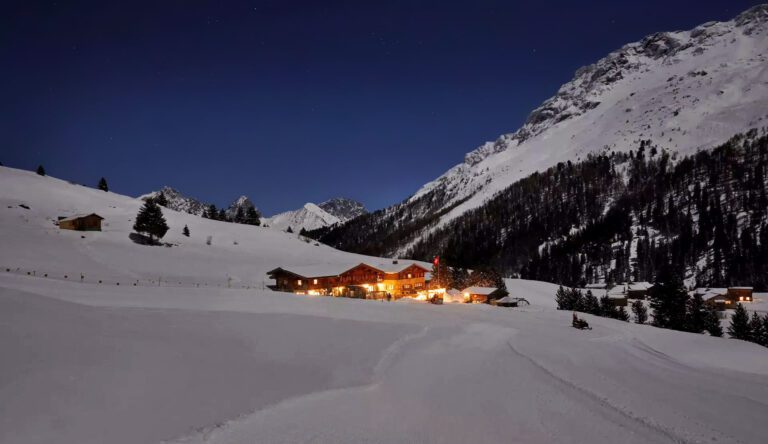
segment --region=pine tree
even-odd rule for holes
[[[168,203],[167,199],[164,193],[165,192],[160,191],[160,192],[154,199],[156,204],[160,206],[167,207]]]
[[[40,164],[37,168],[36,173],[41,176],[46,176],[46,172],[43,166],[41,165]]]
[[[249,207],[246,211],[245,218],[245,223],[251,225],[259,226],[261,224],[260,220],[260,216],[257,210],[253,207]]]
[[[612,318],[616,318],[617,314],[616,310],[610,297],[606,294],[600,298],[599,303],[600,301],[600,316],[605,317]]]
[[[98,189],[103,191],[108,192],[109,190],[106,179],[103,177],[99,180],[98,185]]]
[[[570,288],[567,292],[568,304],[570,308],[567,309],[571,310],[584,312],[584,299],[583,295],[580,290],[574,288]]]
[[[754,311],[750,321],[750,333],[751,335],[750,340],[761,345],[766,345],[762,343],[764,337],[763,326],[763,319]]]
[[[183,230],[182,234],[187,237],[191,236],[190,235],[190,232],[188,227],[186,224],[183,229]]]
[[[224,221],[228,222],[229,220],[226,214],[226,212],[223,208],[221,209],[220,209],[218,213],[217,220]]]
[[[161,238],[165,235],[169,228],[160,208],[153,199],[149,199],[144,204],[137,215],[133,229],[140,233],[144,233],[150,235],[150,242],[154,244],[154,237]]]
[[[586,294],[583,301],[584,307],[583,306],[584,312],[599,316],[601,312],[600,303],[598,299],[591,291],[592,290],[587,290]]]
[[[648,318],[647,309],[641,300],[636,300],[631,304],[631,309],[635,317],[635,322],[639,324],[644,324]]]
[[[761,342],[760,340],[761,345],[768,347],[768,314],[767,314],[763,317],[762,335]]]
[[[291,227],[289,226],[286,231],[288,233],[293,233],[293,231]]]
[[[717,337],[723,337],[723,331],[717,311],[712,305],[706,307],[705,328],[708,333],[712,336]]]
[[[238,207],[236,211],[236,213],[234,217],[234,222],[240,224],[245,223],[245,216],[242,207]]]
[[[703,299],[701,295],[697,293],[693,297],[688,300],[686,315],[685,330],[689,332],[700,333],[706,329],[706,313]]]
[[[616,312],[616,319],[621,320],[627,322],[629,322],[630,318],[629,315],[624,306],[620,306]]]
[[[649,290],[649,296],[651,300],[651,307],[654,311],[653,320],[653,325],[659,327],[677,330],[685,330],[686,324],[686,315],[688,295],[683,286],[682,282],[677,275],[671,272],[668,266],[664,266],[658,274],[653,287]]]
[[[556,292],[555,297],[557,305],[557,310],[570,310],[574,309],[570,306],[568,294],[561,284]]]
[[[217,220],[218,216],[218,212],[216,207],[214,204],[210,204],[207,209],[205,213],[205,217],[212,220]]]
[[[730,326],[728,328],[728,333],[730,337],[737,339],[750,341],[751,337],[750,321],[749,316],[743,304],[739,303],[731,318]]]

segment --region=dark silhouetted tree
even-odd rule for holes
[[[751,336],[750,321],[748,313],[743,304],[739,303],[732,316],[731,317],[730,325],[728,328],[728,333],[731,338],[739,339],[748,341],[751,340]]]
[[[106,179],[103,177],[99,180],[98,185],[98,189],[106,192],[109,191],[108,185]]]
[[[133,229],[140,233],[148,234],[150,238],[150,242],[154,242],[154,237],[161,238],[165,235],[169,228],[160,208],[153,199],[149,199],[144,204],[137,215]]]
[[[187,237],[191,236],[190,235],[190,232],[188,227],[186,224],[183,229],[183,230],[182,234]]]
[[[154,199],[155,203],[160,206],[167,207],[168,203],[167,199],[164,193],[164,192],[161,191]]]
[[[46,172],[43,166],[41,165],[40,164],[37,168],[36,173],[41,176],[46,176]]]
[[[647,309],[641,300],[635,300],[631,306],[632,311],[635,317],[635,322],[639,324],[643,324],[647,321],[648,317]]]

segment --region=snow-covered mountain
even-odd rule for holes
[[[319,207],[337,218],[342,222],[352,219],[367,213],[367,211],[363,204],[355,200],[341,197],[337,197],[318,204]]]
[[[231,203],[226,210],[226,215],[230,220],[234,220],[239,208],[242,209],[243,215],[247,214],[247,210],[252,208],[257,209],[253,203],[248,197],[243,195]]]
[[[705,23],[689,31],[660,32],[626,45],[593,64],[579,69],[572,80],[561,86],[557,93],[533,111],[520,129],[479,147],[465,156],[464,161],[422,187],[409,199],[381,212],[382,226],[395,226],[406,222],[423,227],[408,238],[398,237],[399,244],[390,250],[400,255],[433,231],[470,210],[480,206],[495,194],[521,179],[562,162],[583,160],[589,153],[606,151],[627,152],[637,147],[642,139],[669,151],[685,154],[717,146],[736,134],[768,125],[768,5],[760,5],[743,12],[730,21]]]
[[[177,190],[168,186],[164,186],[159,190],[148,193],[139,197],[141,200],[145,200],[157,197],[162,191],[168,203],[165,207],[173,210],[199,216],[201,217],[208,205],[208,204],[184,195]]]
[[[261,222],[269,227],[285,230],[289,228],[297,232],[303,228],[309,230],[325,227],[350,220],[368,212],[361,203],[347,198],[334,198],[319,204],[307,203],[300,209],[280,213],[265,219]]]

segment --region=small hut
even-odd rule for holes
[[[94,213],[88,214],[80,214],[68,217],[59,217],[58,224],[60,229],[83,231],[101,231],[101,223],[104,218]]]
[[[734,303],[739,302],[751,302],[752,300],[753,287],[727,287],[727,295]]]

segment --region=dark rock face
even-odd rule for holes
[[[333,198],[317,205],[325,211],[338,218],[342,222],[353,219],[359,216],[367,213],[367,211],[363,204],[352,199],[344,198],[338,197],[340,198]]]

